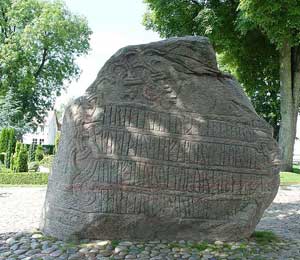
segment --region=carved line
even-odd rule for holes
[[[271,126],[270,126],[261,119],[258,117],[253,118],[252,121],[250,120],[245,121],[241,122],[241,117],[231,116],[209,115],[210,116],[203,115],[190,111],[184,111],[180,112],[174,111],[168,113],[161,111],[154,110],[143,104],[134,104],[133,106],[132,102],[128,102],[116,103],[108,102],[110,103],[103,103],[103,107],[110,106],[115,106],[122,109],[122,108],[137,109],[141,109],[140,111],[150,112],[155,113],[159,113],[163,115],[172,116],[180,116],[183,118],[200,118],[206,120],[214,120],[219,121],[224,123],[228,122],[239,125],[242,127],[248,126],[251,127],[256,130],[269,131],[271,130]],[[258,127],[252,122],[256,120],[261,122],[261,124],[265,127]],[[270,127],[267,130],[266,127]],[[232,119],[232,121],[229,120]]]

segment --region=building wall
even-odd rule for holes
[[[50,110],[44,124],[38,126],[38,127],[36,131],[37,132],[24,134],[22,138],[23,139],[23,143],[28,144],[32,144],[35,138],[37,140],[37,144],[38,144],[42,143],[39,141],[43,140],[42,144],[47,145],[54,145],[55,143],[55,138],[58,128],[57,130],[57,126],[55,112]]]
[[[54,111],[53,114],[49,119],[47,126],[47,134],[46,132],[47,138],[47,144],[50,145],[54,145],[55,143],[55,139],[56,135],[58,128],[57,130],[56,117]]]

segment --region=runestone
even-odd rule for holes
[[[218,68],[214,51],[207,38],[190,36],[170,39],[142,45],[130,46],[121,49],[108,60],[84,95],[69,105],[65,112],[59,148],[49,180],[41,226],[44,233],[62,239],[121,239],[220,240],[225,241],[241,239],[250,236],[263,214],[276,195],[279,185],[279,168],[280,164],[278,146],[273,137],[273,128],[257,115],[251,103],[236,80],[231,75],[222,73]]]

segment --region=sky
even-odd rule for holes
[[[158,34],[154,32],[146,30],[142,23],[142,17],[147,7],[142,0],[114,0],[109,1],[105,0],[65,0],[67,7],[74,13],[82,15],[87,18],[89,25],[93,32],[90,43],[91,49],[89,55],[79,58],[77,61],[82,71],[81,75],[78,81],[74,80],[71,84],[67,85],[67,91],[62,93],[62,96],[57,99],[56,106],[57,107],[64,103],[67,103],[70,98],[79,96],[83,94],[88,86],[95,80],[98,72],[107,60],[119,49],[128,45],[146,43],[160,39]]]

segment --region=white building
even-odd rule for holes
[[[30,144],[34,143],[35,144],[50,145],[54,145],[55,143],[55,138],[57,133],[60,129],[60,125],[58,121],[57,116],[55,111],[49,111],[47,117],[44,119],[44,123],[39,125],[37,129],[34,133],[30,133],[24,134],[22,138],[24,144]]]

